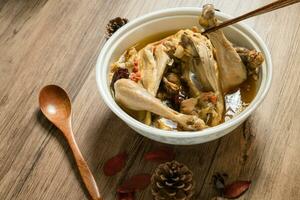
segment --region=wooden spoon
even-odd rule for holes
[[[67,94],[63,89],[58,86],[54,85],[48,85],[43,88],[40,92],[39,99],[40,108],[43,113],[55,126],[61,130],[65,137],[72,151],[75,158],[76,162],[78,168],[84,183],[89,193],[93,200],[103,200],[100,195],[98,189],[97,185],[93,176],[76,143],[72,129],[71,124],[71,103],[69,98]]]
[[[300,0],[280,0],[273,2],[257,9],[240,16],[229,20],[222,23],[216,26],[207,29],[202,33],[209,33],[233,24],[249,18],[259,15],[288,6],[300,2]]]

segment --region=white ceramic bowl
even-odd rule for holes
[[[272,66],[270,54],[265,44],[259,36],[249,27],[243,23],[239,23],[224,29],[226,36],[233,42],[239,45],[260,50],[265,55],[265,61],[262,67],[261,74],[260,84],[255,98],[247,108],[241,113],[232,119],[215,127],[208,128],[204,130],[195,132],[184,131],[166,131],[148,126],[136,120],[130,116],[119,107],[114,100],[110,92],[108,78],[109,68],[110,64],[116,60],[125,50],[143,39],[155,34],[175,30],[186,28],[190,28],[198,24],[198,17],[202,9],[198,8],[184,7],[186,8],[175,8],[163,10],[142,16],[130,22],[117,31],[106,43],[102,49],[97,61],[96,68],[96,79],[99,91],[104,101],[115,114],[137,132],[144,136],[157,141],[165,143],[181,145],[189,145],[207,142],[221,137],[235,129],[239,125],[256,109],[265,97],[270,87],[272,74]],[[233,18],[217,11],[216,15],[221,21]]]

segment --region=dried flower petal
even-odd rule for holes
[[[134,192],[129,192],[131,193],[119,193],[117,194],[118,198],[118,200],[134,200]]]
[[[123,183],[118,189],[118,193],[127,193],[134,192],[136,191],[145,189],[150,183],[151,181],[151,175],[149,174],[139,174],[130,178]]]
[[[162,148],[157,150],[151,151],[149,152],[144,155],[144,159],[150,161],[160,162],[164,162],[171,161],[175,159],[175,151],[174,153],[173,149],[167,148]]]
[[[112,176],[116,174],[121,171],[124,167],[126,163],[127,155],[127,153],[125,152],[123,153],[121,153],[113,157],[107,161],[106,162],[104,165],[103,170],[105,175],[108,176]]]
[[[251,181],[236,181],[231,184],[226,186],[224,189],[223,196],[226,198],[232,199],[237,198],[242,195],[242,194],[248,190],[251,184]]]

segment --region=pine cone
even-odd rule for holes
[[[106,27],[107,34],[107,38],[108,38],[114,34],[112,33],[114,33],[120,28],[127,23],[128,23],[128,19],[119,17],[115,18],[109,21],[109,22]]]
[[[155,200],[190,200],[194,193],[195,184],[193,180],[193,175],[191,171],[184,165],[176,161],[172,161],[159,165],[152,176],[151,180],[152,184],[152,193]]]

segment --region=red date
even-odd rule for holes
[[[111,87],[114,91],[114,84],[117,80],[125,78],[126,79],[130,78],[129,77],[129,73],[128,69],[124,68],[120,68],[120,67],[114,72],[111,83]]]

